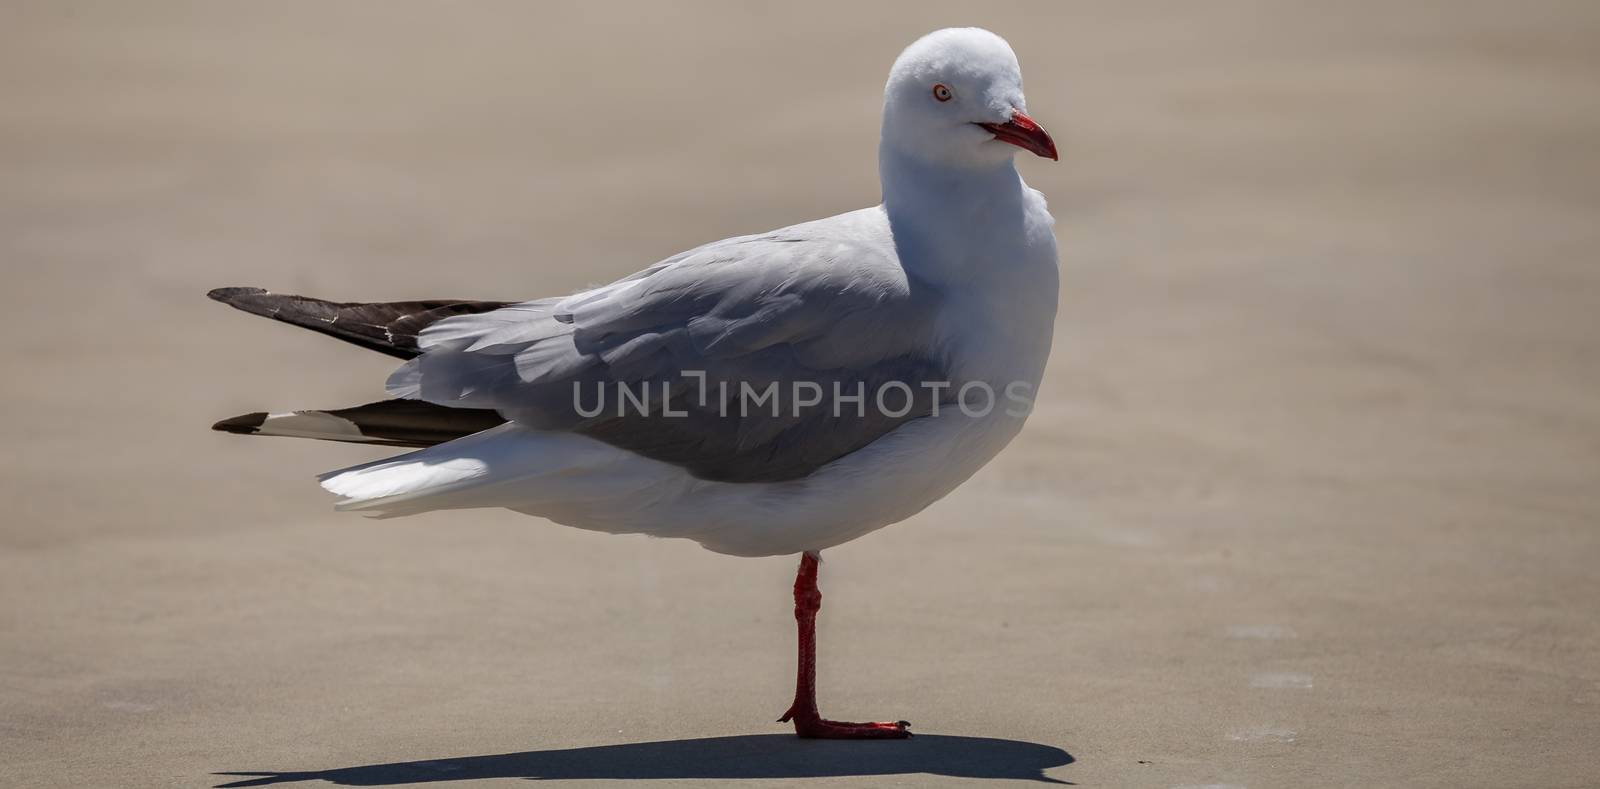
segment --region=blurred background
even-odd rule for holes
[[[673,4],[0,2],[0,399],[0,784],[23,786],[211,786],[224,771],[296,771],[348,784],[538,777],[925,785],[1040,776],[1094,786],[1576,786],[1600,783],[1600,532],[1600,6],[1590,2]],[[822,710],[840,718],[907,717],[925,737],[883,755],[778,737],[793,681],[792,559],[728,559],[688,543],[577,532],[506,512],[447,513],[379,523],[333,512],[311,475],[383,454],[378,449],[208,433],[212,420],[249,411],[349,405],[379,398],[391,360],[207,302],[208,288],[247,284],[343,300],[540,297],[614,279],[688,246],[875,204],[878,113],[888,64],[922,32],[953,24],[987,26],[1009,39],[1023,63],[1030,110],[1059,140],[1062,162],[1018,159],[1057,217],[1065,279],[1056,347],[1037,412],[1022,437],[975,480],[923,515],[827,553],[820,640]]]

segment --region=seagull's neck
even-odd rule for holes
[[[1001,239],[1020,238],[1024,219],[1026,189],[1010,158],[982,167],[952,166],[934,163],[881,146],[880,151],[880,172],[884,205],[904,267],[931,282],[954,284],[983,274],[972,266],[974,259],[984,259],[985,245],[994,246]]]

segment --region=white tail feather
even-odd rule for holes
[[[323,488],[339,496],[337,509],[373,512],[383,518],[432,510],[483,507],[536,508],[548,518],[566,521],[563,515],[589,511],[591,502],[603,501],[611,508],[627,512],[654,502],[663,489],[688,485],[689,477],[681,469],[637,456],[580,435],[534,430],[509,423],[470,436],[399,456],[329,472],[318,477]],[[592,527],[606,532],[622,525],[615,519],[606,519]],[[636,531],[632,526],[617,531]]]

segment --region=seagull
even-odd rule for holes
[[[976,27],[933,31],[910,45],[893,63],[886,86],[879,149],[881,204],[760,234],[724,239],[677,254],[615,282],[571,295],[520,301],[441,299],[400,302],[336,302],[249,288],[221,288],[208,294],[215,300],[406,361],[386,381],[388,399],[351,408],[250,414],[219,421],[216,430],[410,447],[416,451],[321,474],[321,486],[338,497],[337,508],[387,517],[461,508],[503,508],[587,530],[692,539],[713,552],[748,557],[801,555],[793,590],[798,636],[797,694],[783,717],[801,738],[892,739],[911,736],[906,721],[855,723],[823,719],[816,702],[815,645],[820,552],[916,514],[960,485],[998,454],[1022,430],[1049,354],[1058,299],[1057,248],[1046,200],[1020,178],[1013,159],[1019,151],[1059,160],[1051,136],[1027,114],[1018,59],[1004,38]]]

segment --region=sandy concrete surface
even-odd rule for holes
[[[1600,12],[1595,3],[1238,3],[836,6],[655,5],[588,9],[517,3],[33,3],[0,6],[0,399],[0,786],[201,787],[216,785],[516,785],[518,778],[642,785],[967,785],[1008,778],[1138,787],[1575,787],[1600,785]],[[377,522],[333,513],[311,474],[379,455],[366,448],[208,433],[212,419],[252,410],[347,405],[376,399],[390,360],[206,302],[209,287],[252,284],[343,299],[537,297],[612,279],[689,245],[872,204],[879,90],[892,57],[919,33],[955,22],[993,27],[1021,53],[1033,112],[1061,142],[1063,162],[1021,162],[1058,217],[1066,286],[1044,398],[1024,437],[969,485],[922,516],[827,553],[820,639],[823,712],[840,717],[906,717],[922,735],[907,743],[800,743],[774,722],[792,693],[791,559],[733,560],[685,543],[584,533],[496,511]]]

